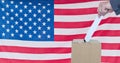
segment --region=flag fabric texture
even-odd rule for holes
[[[73,39],[84,39],[85,36],[87,32],[93,21],[97,15],[97,8],[100,2],[101,1],[91,0],[1,0],[0,3],[0,63],[71,63],[71,43]],[[102,43],[101,62],[102,63],[120,63],[120,15],[116,16],[114,13],[110,13],[105,16],[102,21],[99,25],[92,38],[93,39],[98,40]]]

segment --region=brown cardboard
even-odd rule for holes
[[[75,39],[77,40],[73,40],[72,45],[72,63],[101,63],[101,43],[96,40],[90,40],[90,41],[85,43],[84,41],[80,39]]]

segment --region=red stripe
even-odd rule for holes
[[[112,42],[114,43],[102,43],[102,49],[113,50],[120,50],[120,43],[116,43]]]
[[[93,36],[117,36],[115,37],[120,36],[120,30],[99,30],[95,32]]]
[[[0,62],[3,63],[71,63],[71,60],[69,59],[55,60],[20,60],[10,59],[6,59],[0,58]],[[119,63],[120,61],[120,57],[109,57],[111,56],[108,57],[102,56],[101,60],[102,62],[115,63]]]
[[[59,22],[55,21],[54,26],[56,28],[79,28],[90,27],[93,22],[93,20],[89,21],[85,21],[81,22],[73,22],[75,21],[71,22]],[[120,24],[120,18],[118,17],[111,17],[106,19],[105,19],[101,21],[100,25],[108,23],[111,24]]]
[[[10,59],[6,59],[0,58],[0,62],[3,63],[71,63],[71,60],[69,59],[55,60],[20,60]],[[120,61],[120,57],[112,57],[108,56],[110,57],[102,56],[101,61],[103,62],[105,62],[108,63],[106,62],[111,63],[119,63]]]
[[[102,62],[106,62],[107,63],[107,62],[110,63],[120,63],[120,56],[115,57],[107,56],[102,56],[102,60],[101,58]]]
[[[57,4],[62,4],[75,3],[79,3],[86,2],[95,1],[97,0],[54,0],[54,3]]]
[[[110,17],[106,19],[103,19],[100,24],[110,23],[113,24],[120,24],[120,18],[118,17]]]
[[[72,61],[70,59],[66,59],[56,60],[22,60],[10,59],[6,59],[0,58],[0,63],[70,63]]]
[[[66,47],[62,48],[56,48],[58,47],[54,48],[32,48],[24,47],[10,46],[0,46],[0,52],[13,52],[24,53],[28,53],[37,54],[50,53],[70,53],[71,52],[71,48],[64,48]]]
[[[54,25],[55,28],[82,28],[91,26],[91,25],[93,21],[86,21],[88,22],[84,21],[86,22],[55,22]]]
[[[98,13],[97,10],[97,8],[83,8],[81,9],[55,9],[54,11],[56,16],[57,15],[81,15],[90,14],[94,14]]]
[[[38,49],[37,48],[16,47],[16,46],[0,46],[0,52],[19,52],[19,53],[36,53],[36,54],[42,54],[42,53],[70,53],[71,52],[71,48],[38,48]],[[114,50],[117,50],[120,49],[120,43],[102,43],[102,49],[110,49],[111,50],[112,49],[113,50],[114,49]],[[33,52],[32,50],[34,50]],[[32,52],[31,52],[32,51]]]
[[[79,34],[75,35],[55,35],[55,41],[70,41],[74,39],[83,39],[85,36],[85,34]]]

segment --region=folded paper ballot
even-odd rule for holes
[[[98,17],[97,15],[93,23],[87,33],[85,37],[85,41],[88,42],[89,42],[89,41],[94,33],[96,29],[101,21],[103,17],[103,16]]]
[[[101,63],[101,46],[100,42],[99,42],[96,40],[90,40],[90,41],[85,43],[84,40],[80,39],[75,39],[74,41],[73,39],[72,46],[72,58],[71,62],[74,63]]]

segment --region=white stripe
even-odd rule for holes
[[[71,29],[67,28],[68,29],[63,28],[55,28],[55,33],[54,31],[55,35],[70,35],[81,34],[85,34],[87,32],[88,28],[73,28]]]
[[[120,56],[120,50],[102,50],[102,56]]]
[[[98,14],[90,14],[86,15],[68,15],[70,16],[66,15],[56,15],[54,16],[55,22],[82,22],[87,21],[94,20],[97,15]],[[108,14],[102,18],[105,19],[109,17],[120,17],[120,15],[116,16],[115,13],[110,13]]]
[[[99,1],[95,1],[91,2],[83,3],[79,3],[67,4],[55,4],[54,8],[57,9],[70,9],[83,8],[87,8],[98,7],[98,4],[101,2]]]
[[[0,52],[0,58],[5,58],[14,59],[18,59],[31,60],[51,60],[55,59],[53,60],[58,59],[62,59],[71,58],[71,54],[70,53],[66,54],[30,54],[20,53],[16,53],[4,52]],[[120,51],[118,50],[102,50],[102,54],[100,55],[105,56],[120,56]]]
[[[30,54],[20,53],[16,53],[4,52],[0,52],[0,58],[4,58],[15,59],[20,59],[24,60],[22,59],[27,60],[50,60],[63,59],[70,58],[71,57],[71,53],[65,54]]]
[[[83,21],[81,22],[85,21],[89,21],[94,19],[96,15],[97,17],[97,14],[90,14],[88,15],[68,15],[70,16],[64,15],[55,15],[54,18],[55,22],[80,22]]]
[[[49,46],[49,48],[62,47],[71,47],[71,41],[56,41],[54,42],[50,41],[52,42],[42,41],[37,41],[39,42],[35,41],[26,41],[14,40],[0,39],[0,45],[11,46],[17,46],[28,47],[41,48],[48,48]]]
[[[94,37],[91,39],[97,40],[103,43],[120,43],[120,36],[118,37],[113,37],[101,36],[102,37],[98,36],[100,37]]]
[[[55,32],[54,30],[55,34],[56,35],[72,35],[79,34],[83,34],[87,32],[89,27],[85,27],[87,28],[55,28]],[[97,29],[98,30],[120,30],[120,24],[102,24],[104,25],[100,25]]]
[[[120,30],[120,24],[104,24],[100,25],[97,29],[98,30]]]

